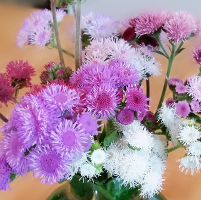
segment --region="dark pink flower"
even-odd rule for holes
[[[33,76],[35,75],[35,71],[33,67],[26,61],[20,60],[15,60],[17,61],[13,61],[9,62],[7,66],[6,67],[6,73],[7,77],[13,79],[11,80],[16,82],[16,84],[20,84],[18,82],[22,80],[24,81],[23,84],[24,87],[30,86],[31,85],[30,80],[31,80],[31,76]]]
[[[116,116],[117,121],[122,124],[125,125],[131,124],[134,120],[134,112],[131,110],[127,109],[124,109],[120,110],[118,114]]]
[[[201,43],[197,49],[194,49],[193,54],[193,58],[197,63],[201,65]]]
[[[187,89],[186,88],[184,85],[177,85],[175,88],[175,89],[178,94],[182,94],[186,93]]]
[[[171,87],[176,87],[178,85],[184,85],[184,83],[181,79],[177,78],[172,78],[168,80],[168,85]]]
[[[168,106],[175,103],[175,100],[170,98],[168,100],[167,98],[166,105]]]
[[[135,29],[132,27],[128,27],[124,32],[122,37],[123,37],[124,40],[128,41],[132,39],[135,35]]]
[[[5,74],[0,74],[0,108],[2,104],[2,103],[6,105],[6,107],[8,102],[13,102],[15,101],[13,95],[14,91],[15,93],[16,88],[11,87],[11,82],[6,78]]]

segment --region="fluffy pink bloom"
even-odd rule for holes
[[[176,87],[178,85],[184,85],[184,83],[181,79],[177,78],[172,78],[168,80],[168,85],[171,87]]]
[[[188,116],[190,112],[190,108],[188,103],[185,99],[184,101],[179,101],[176,105],[176,111],[178,115],[184,118]]]
[[[136,19],[135,17],[135,31],[137,35],[138,36],[147,34],[151,34],[158,30],[160,28],[164,25],[168,16],[169,16],[167,12],[163,11],[156,12],[150,11],[152,12],[148,12],[140,14]]]
[[[31,76],[33,76],[35,75],[35,71],[33,67],[27,62],[29,61],[18,60],[13,61],[9,62],[7,66],[6,67],[6,73],[7,77],[11,78],[13,80],[11,81],[16,81],[25,80],[25,83],[24,81],[23,86],[29,86],[31,85],[30,80],[31,80]]]
[[[14,93],[16,88],[11,87],[11,83],[6,77],[4,74],[0,74],[0,108],[2,104],[5,104],[7,107],[7,103],[10,102],[14,102],[14,100],[13,93]]]
[[[201,77],[199,76],[194,76],[187,79],[187,92],[193,99],[194,100],[199,100],[197,101],[201,102]]]
[[[87,94],[86,100],[88,104],[87,109],[93,113],[96,117],[106,119],[106,118],[110,118],[113,116],[115,116],[115,112],[117,109],[118,104],[120,101],[119,97],[117,95],[117,89],[112,88],[107,85],[103,85],[100,87],[94,87],[92,92],[88,95]]]
[[[139,112],[145,112],[143,111],[147,110],[148,106],[147,102],[149,99],[145,96],[147,95],[143,94],[142,88],[138,86],[134,86],[130,85],[132,86],[127,87],[125,94],[126,98],[126,108]]]
[[[199,47],[194,49],[193,54],[193,58],[197,63],[201,65],[201,45],[200,43]]]
[[[177,85],[175,88],[175,89],[178,94],[182,94],[186,93],[187,89],[186,89],[185,85]]]
[[[180,42],[185,40],[192,34],[196,34],[197,30],[196,18],[188,13],[184,11],[179,11],[181,12],[174,12],[169,20],[165,22],[164,28],[167,33],[167,35],[168,39],[172,40],[175,42]]]
[[[122,124],[125,125],[131,124],[134,120],[134,112],[132,110],[126,109],[121,109],[117,115],[116,116],[117,121]]]
[[[191,101],[190,106],[193,112],[199,112],[200,110],[200,106],[198,101]]]

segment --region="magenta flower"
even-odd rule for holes
[[[193,58],[197,63],[201,65],[201,43],[197,49],[194,49],[193,54]]]
[[[14,93],[16,88],[12,88],[11,86],[11,82],[7,79],[5,75],[0,73],[0,107],[3,105],[1,104],[5,104],[7,107],[7,103],[10,102],[14,102],[15,100],[14,101],[13,93]]]
[[[62,111],[69,110],[67,111],[73,112],[73,107],[78,106],[76,105],[80,104],[80,98],[77,92],[73,89],[68,89],[70,88],[64,85],[61,85],[53,83],[53,84],[48,85],[40,94],[40,98],[44,101],[49,105],[57,109],[59,108]]]
[[[96,117],[105,119],[108,118],[108,119],[115,115],[115,111],[117,110],[118,102],[119,104],[120,100],[117,95],[117,90],[107,85],[103,85],[100,87],[94,87],[92,92],[86,97],[87,105],[88,103],[87,109],[96,116]]]
[[[134,112],[132,110],[126,109],[121,109],[117,115],[116,116],[117,121],[122,124],[125,125],[131,124],[134,120]]]
[[[28,165],[27,158],[25,155],[26,147],[24,146],[22,141],[20,141],[19,133],[15,131],[10,131],[10,132],[6,134],[6,136],[3,140],[2,148],[5,153],[5,156],[7,161],[9,165],[16,174],[20,174],[22,175],[28,172]]]
[[[50,138],[51,136],[51,144],[56,151],[61,152],[62,155],[65,156],[69,157],[70,159],[74,159],[79,156],[81,156],[84,151],[86,144],[88,141],[88,137],[85,133],[85,130],[80,126],[82,125],[78,125],[76,121],[74,124],[71,120],[65,120],[58,124],[58,125],[55,131],[51,131]]]
[[[167,20],[164,26],[164,28],[167,33],[167,35],[168,39],[172,40],[175,42],[181,42],[185,40],[192,34],[196,34],[197,32],[197,25],[195,17],[186,12],[182,11],[178,12],[174,12],[169,20]]]
[[[147,101],[150,100],[146,97],[147,96],[143,94],[142,88],[134,85],[129,85],[131,86],[127,87],[125,94],[126,98],[126,108],[139,112],[143,112],[148,109]]]
[[[9,77],[12,81],[16,81],[25,80],[25,83],[24,81],[23,86],[31,86],[30,79],[31,81],[31,76],[33,76],[35,75],[35,71],[34,69],[27,61],[25,62],[22,60],[15,60],[17,61],[13,61],[9,62],[7,66],[6,67],[6,73],[7,77]]]
[[[176,92],[179,94],[183,94],[187,92],[187,90],[185,86],[186,85],[177,85],[175,88]]]
[[[128,27],[124,32],[122,37],[123,37],[124,40],[128,41],[132,39],[135,35],[135,29],[132,27]]]
[[[90,113],[86,112],[84,113],[82,113],[78,120],[78,124],[81,124],[81,126],[84,130],[86,134],[95,135],[96,135],[100,132],[98,132],[99,125],[96,123],[98,123],[97,121]]]
[[[10,185],[9,187],[10,181],[10,176],[11,170],[4,157],[0,157],[0,190],[2,190],[7,191],[5,190],[10,189]]]
[[[30,155],[30,168],[33,172],[34,173],[34,177],[40,177],[41,184],[42,183],[47,183],[51,185],[51,184],[56,183],[62,180],[65,176],[65,175],[69,174],[69,166],[71,162],[67,157],[65,157],[61,156],[61,154],[53,150],[48,146],[47,145],[44,147],[40,147],[33,150]]]
[[[179,101],[176,105],[176,111],[178,115],[184,118],[188,116],[190,112],[190,108],[188,103],[185,99],[184,101]]]
[[[135,31],[137,36],[139,36],[147,34],[151,34],[158,30],[160,28],[164,25],[169,15],[169,13],[164,11],[161,11],[157,12],[149,12],[140,14],[136,19],[135,17]]]
[[[155,120],[155,116],[154,115],[151,111],[147,111],[146,114],[146,116],[147,120],[154,121]]]
[[[191,101],[190,106],[192,111],[195,112],[200,112],[200,106],[198,101]]]

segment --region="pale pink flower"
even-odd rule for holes
[[[175,42],[180,42],[185,40],[189,38],[191,34],[196,34],[197,30],[196,18],[190,14],[184,11],[179,11],[181,12],[175,12],[173,13],[171,18],[165,23],[164,28],[167,33],[167,35],[168,39],[172,40]]]

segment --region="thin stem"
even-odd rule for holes
[[[150,96],[150,81],[148,77],[146,80],[146,93],[148,99]],[[149,100],[147,100],[147,104],[149,105]]]
[[[8,121],[8,120],[1,112],[0,114],[0,118],[2,121],[7,123]]]
[[[168,83],[168,81],[170,74],[173,62],[175,55],[175,49],[176,45],[173,44],[173,46],[172,50],[171,55],[168,60],[169,61],[168,63],[168,67],[165,80],[162,92],[158,106],[159,109],[162,105],[166,91]]]
[[[167,153],[169,153],[179,148],[184,147],[182,144],[180,144],[167,150]]]
[[[79,68],[82,62],[82,57],[80,56],[82,56],[81,52],[82,54],[81,49],[82,51],[81,46],[81,34],[80,25],[81,9],[81,0],[76,0],[76,37],[75,52],[75,64],[76,70]]]
[[[62,48],[62,52],[68,55],[73,58],[75,58],[73,54],[63,49]],[[52,47],[58,49],[57,45],[55,44],[51,44]]]
[[[177,53],[181,48],[183,46],[184,42],[182,41],[175,52]]]
[[[167,59],[169,59],[169,56],[162,43],[160,39],[158,33],[155,37],[155,38],[157,41],[159,45],[163,51]]]
[[[55,34],[56,41],[58,49],[58,53],[59,53],[60,60],[63,66],[65,66],[63,55],[60,41],[58,29],[56,15],[56,8],[54,3],[53,0],[51,0],[51,9],[53,18],[53,22]]]

